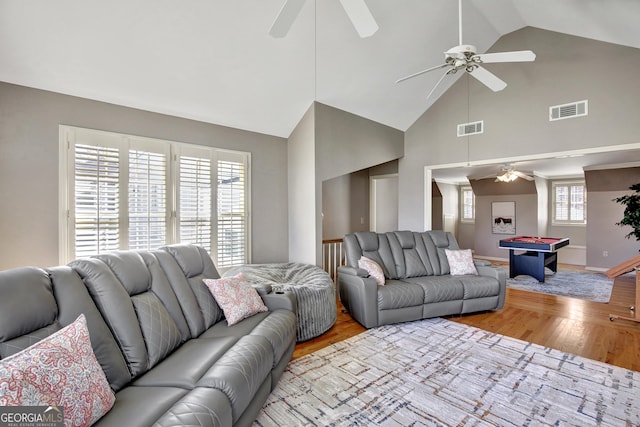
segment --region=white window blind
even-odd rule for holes
[[[218,264],[222,267],[242,264],[246,262],[246,221],[245,188],[246,184],[245,163],[241,161],[236,161],[219,159],[217,166],[217,189],[218,211],[217,225],[218,235]]]
[[[77,144],[75,148],[74,164],[75,212],[74,242],[76,258],[117,250],[120,245],[120,229],[119,224],[120,206],[119,202],[120,182],[120,165],[119,150],[116,148]]]
[[[475,197],[471,187],[467,186],[463,186],[461,189],[461,196],[462,216],[461,220],[464,222],[473,222],[475,218]]]
[[[181,242],[198,244],[210,252],[212,245],[212,206],[211,202],[212,186],[211,160],[207,158],[201,158],[189,156],[180,156],[179,161],[179,237]]]
[[[167,159],[165,154],[129,149],[128,209],[129,215],[129,249],[152,249],[160,247],[166,243],[167,215],[167,187],[166,183],[167,171]]]
[[[171,243],[193,243],[204,247],[212,256],[219,268],[250,262],[248,244],[250,240],[248,214],[249,170],[249,154],[240,152],[65,126],[60,126],[60,146],[64,153],[60,180],[61,190],[61,262],[66,263],[74,259],[123,249],[152,249]]]
[[[586,223],[586,192],[584,182],[555,182],[553,185],[553,222],[557,224],[582,224]]]

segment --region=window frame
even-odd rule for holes
[[[585,180],[579,179],[573,179],[571,180],[556,180],[552,181],[551,198],[551,225],[556,226],[586,226],[587,222],[587,192]],[[571,199],[572,196],[571,187],[578,185],[582,187],[583,199],[582,203],[583,219],[581,220],[571,220],[571,214],[573,209]],[[557,219],[557,201],[556,192],[558,187],[567,187],[567,210],[568,220]]]
[[[231,158],[243,165],[245,179],[243,191],[244,197],[244,263],[251,263],[251,206],[251,153],[246,152],[158,139],[76,127],[59,124],[59,258],[61,264],[65,264],[77,258],[75,248],[76,229],[75,214],[75,148],[76,144],[116,147],[119,151],[120,172],[119,181],[120,193],[119,234],[119,250],[127,250],[129,246],[129,163],[130,149],[145,150],[151,152],[162,152],[166,154],[166,187],[165,206],[166,228],[164,245],[181,242],[179,231],[180,156],[194,155],[208,158],[211,162],[211,249],[209,253],[219,270],[223,271],[232,265],[218,265],[217,178],[218,159]]]
[[[475,223],[475,212],[476,208],[475,195],[471,186],[469,185],[464,185],[460,187],[460,223]],[[472,200],[471,204],[472,214],[471,219],[464,216],[465,210],[465,192],[471,192],[472,196]]]

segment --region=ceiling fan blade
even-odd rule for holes
[[[517,176],[524,179],[529,181],[533,181],[534,179],[535,178],[527,174],[517,171],[513,171],[512,173]]]
[[[471,71],[469,73],[479,81],[495,92],[503,90],[507,85],[504,81],[500,79],[492,73],[482,67],[478,66]]]
[[[475,55],[482,63],[489,63],[512,62],[529,62],[534,61],[536,57],[535,53],[529,50],[524,51],[501,52],[481,54]]]
[[[369,9],[363,0],[340,0],[343,7],[351,22],[361,38],[369,37],[376,33],[379,28],[374,18]]]
[[[396,83],[399,83],[412,78],[428,72],[450,66],[450,64],[446,63],[440,65],[423,70],[396,80],[395,84]]]
[[[431,96],[439,85],[449,73],[449,70],[442,75],[438,81],[434,86],[427,96],[427,100],[431,98]]]
[[[269,33],[272,37],[280,38],[285,37],[302,8],[306,0],[286,0],[271,26]]]

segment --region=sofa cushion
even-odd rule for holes
[[[452,276],[467,275],[477,275],[478,273],[474,264],[471,249],[459,250],[455,250],[445,249],[445,252],[450,269],[450,273]]]
[[[204,284],[208,287],[216,301],[223,311],[228,325],[231,326],[242,320],[258,313],[269,311],[255,289],[245,280],[244,276],[241,273],[235,276],[216,279],[203,279]]]
[[[90,258],[76,260],[69,264],[80,276],[108,326],[114,336],[125,359],[133,379],[150,369],[148,354],[144,338],[134,306],[128,291],[120,282],[108,265],[100,259]]]
[[[446,255],[445,249],[460,249],[455,238],[451,232],[446,232],[442,230],[431,230],[424,232],[427,236],[428,235],[436,249],[435,256],[430,256],[430,260],[435,274],[446,275],[450,273],[450,269]]]
[[[182,341],[180,333],[174,321],[165,308],[157,296],[151,292],[144,293],[130,297],[137,315],[143,337],[146,345],[150,367],[154,366],[180,345]]]
[[[21,341],[24,344],[16,343],[11,347],[0,344],[0,357],[5,357],[30,345],[60,329],[60,325],[56,322],[58,310],[49,276],[44,270],[33,267],[24,267],[0,272],[0,333],[0,343],[25,336]]]
[[[235,423],[249,405],[263,383],[269,379],[273,363],[273,355],[270,344],[266,338],[259,336],[251,335],[243,337],[221,357],[199,382],[198,386],[214,388],[223,392],[231,403],[234,423]]]
[[[157,386],[180,387],[188,389],[194,388],[210,368],[238,341],[239,337],[232,337],[228,336],[208,339],[192,339],[183,344],[170,355],[148,372],[137,379],[133,384],[137,386]]]
[[[94,353],[106,375],[112,389],[116,392],[131,381],[131,375],[124,358],[113,335],[93,301],[80,277],[70,268],[66,266],[57,266],[46,270],[53,284],[53,288],[59,311],[58,320],[61,325],[67,325],[73,322],[81,313],[85,315]]]
[[[423,289],[423,298],[422,302],[425,304],[456,300],[462,300],[464,297],[464,287],[462,283],[462,278],[466,278],[467,276],[438,275],[440,276],[427,276],[404,279],[419,286]]]
[[[209,254],[201,247],[190,244],[174,244],[160,249],[170,254],[176,261],[182,272],[181,278],[172,271],[166,270],[172,286],[181,303],[192,333],[192,337],[197,337],[205,330],[221,320],[224,314],[207,288],[203,286],[202,279],[216,279],[220,276]],[[164,269],[166,263],[159,258]],[[193,303],[197,304],[196,310],[192,308]],[[192,295],[185,299],[187,293]]]
[[[373,232],[356,232],[356,233],[345,236],[344,241],[347,253],[354,254],[347,257],[348,265],[352,267],[358,267],[358,261],[360,256],[364,256],[378,263],[382,268],[386,278],[396,279],[399,278],[396,267],[391,248],[386,234],[382,234]]]
[[[398,278],[414,277],[428,275],[429,271],[425,267],[418,250],[414,233],[410,231],[397,231],[386,233],[394,258]]]
[[[375,279],[376,283],[380,286],[385,286],[385,278],[384,273],[382,269],[379,264],[369,258],[362,256],[358,261],[358,267],[366,271],[371,277]]]
[[[424,297],[424,292],[420,286],[412,283],[398,280],[388,280],[386,285],[383,287],[378,287],[378,309],[381,310],[394,309],[407,307],[421,305]]]
[[[64,407],[64,419],[72,425],[90,425],[104,415],[114,405],[115,397],[93,352],[84,315],[80,315],[76,321],[30,347],[5,359],[0,362],[0,389],[2,393],[0,405],[5,406],[25,405],[30,406],[52,405]]]

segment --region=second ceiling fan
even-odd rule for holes
[[[505,82],[480,65],[486,63],[517,62],[527,62],[534,61],[536,57],[535,53],[529,50],[478,54],[475,46],[463,44],[462,39],[462,0],[458,0],[459,24],[459,45],[451,48],[444,53],[445,57],[445,63],[412,74],[401,78],[395,82],[399,83],[437,69],[447,69],[433,88],[428,94],[427,99],[431,97],[438,85],[443,81],[446,76],[454,74],[459,71],[463,71],[468,73],[489,88],[495,92],[502,90],[508,85]]]

